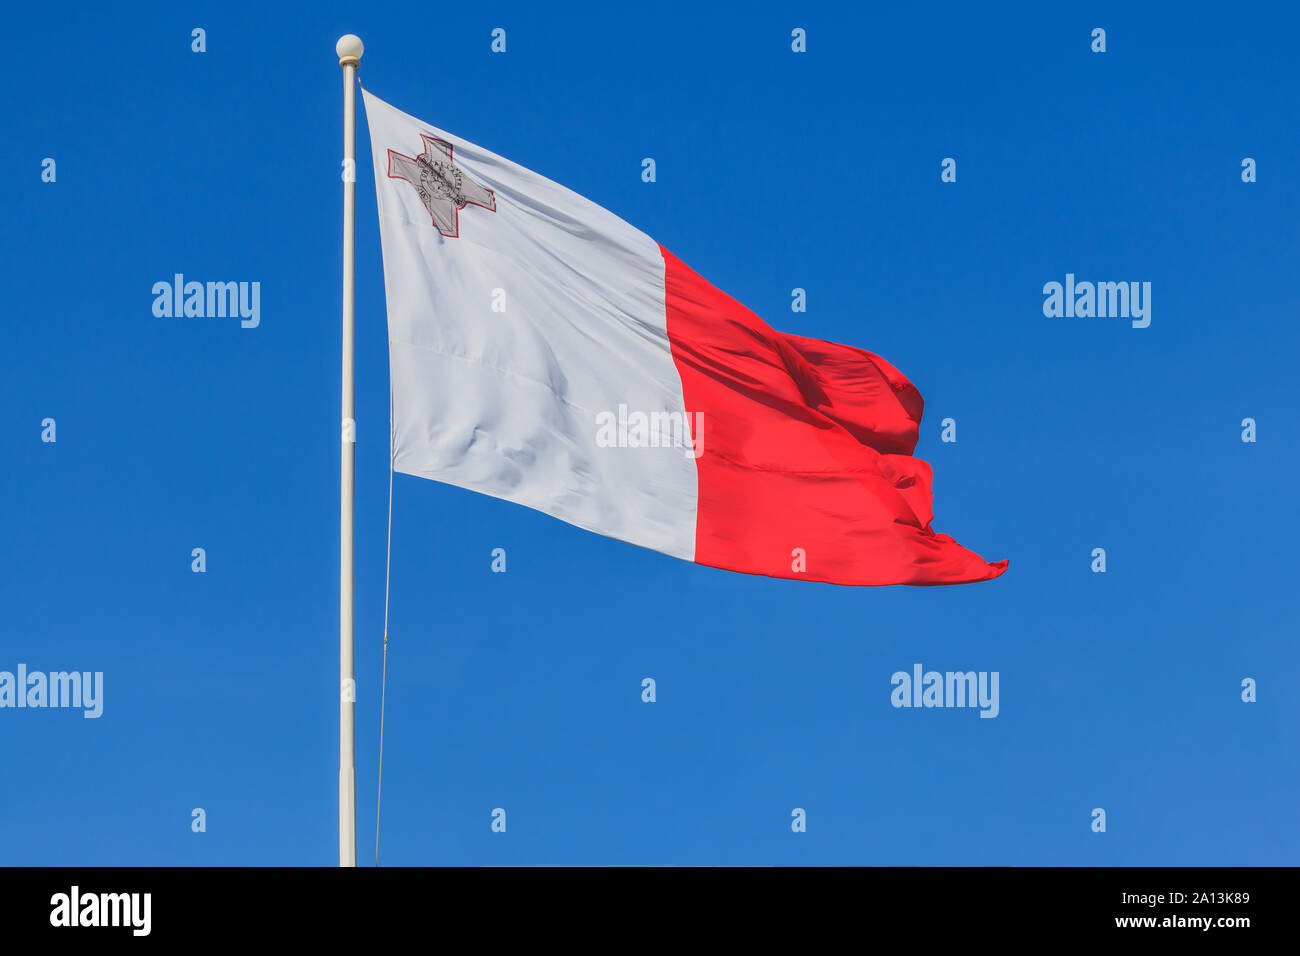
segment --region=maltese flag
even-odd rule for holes
[[[886,360],[859,348],[780,333],[621,218],[557,183],[364,94],[374,165],[388,313],[394,470],[512,501],[597,533],[703,565],[747,573],[848,585],[935,585],[983,581],[1002,575],[1008,562],[990,563],[932,528],[931,467],[913,455],[924,403],[917,389]]]

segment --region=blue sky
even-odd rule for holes
[[[551,177],[625,217],[781,330],[864,346],[901,368],[927,399],[918,453],[935,467],[935,528],[1011,569],[995,582],[950,588],[847,588],[729,575],[604,539],[508,503],[397,475],[381,859],[388,864],[1293,864],[1300,846],[1295,640],[1297,241],[1295,9],[1265,4],[1240,17],[1203,3],[1166,13],[1109,3],[966,10],[941,4],[903,10],[755,3],[724,13],[695,5],[422,4],[150,5],[11,10],[7,58],[18,89],[8,109],[2,270],[8,315],[1,385],[0,669],[103,671],[104,716],[69,710],[0,709],[0,864],[331,864],[336,861],[338,462],[341,81],[333,43],[345,31],[364,38],[363,82],[390,103]],[[381,262],[364,116],[358,128],[357,327],[357,665],[358,861],[373,862],[387,490],[387,371]],[[1001,713],[892,708],[890,676],[919,662],[927,669],[998,671]],[[1152,282],[1152,323],[1044,317],[1042,287],[1069,272],[1088,280]],[[261,322],[153,316],[151,286],[173,277],[261,282]],[[790,312],[791,288],[807,289],[808,312]],[[942,418],[957,420],[957,443],[939,442]],[[508,549],[508,573],[490,573],[495,547]],[[939,182],[943,158],[957,159],[957,183]],[[507,53],[489,51],[494,27],[507,30]],[[642,158],[656,158],[657,183],[641,182]],[[206,549],[207,573],[191,573],[192,548]],[[1244,417],[1258,421],[1258,442],[1240,441]],[[1256,159],[1258,182],[1241,182],[1242,158]],[[657,680],[657,702],[640,701],[642,678]],[[192,28],[206,29],[207,53],[191,52]],[[1107,549],[1107,573],[1089,570],[1095,547]],[[793,28],[807,30],[807,53],[790,51]],[[1094,27],[1107,30],[1106,53],[1089,50]],[[490,832],[495,807],[507,810],[507,833]],[[807,810],[807,833],[791,832],[794,807]],[[42,158],[57,160],[57,181],[41,182]],[[1258,702],[1240,700],[1245,677],[1258,681]],[[207,811],[207,832],[190,831],[194,807]],[[1107,832],[1090,830],[1094,807],[1107,810]],[[40,441],[44,418],[57,420],[57,442]]]

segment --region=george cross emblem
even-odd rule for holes
[[[458,214],[468,203],[496,212],[495,194],[467,176],[452,163],[452,143],[421,133],[425,151],[413,158],[389,149],[389,178],[402,179],[413,185],[432,219],[432,223],[444,237],[458,238]]]

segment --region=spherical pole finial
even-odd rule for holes
[[[364,46],[360,38],[352,34],[346,34],[338,40],[336,46],[336,52],[339,58],[340,66],[350,65],[357,66],[364,51]]]

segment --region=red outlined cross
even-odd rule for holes
[[[391,149],[388,150],[388,177],[408,181],[416,190],[434,225],[443,236],[454,239],[459,235],[458,212],[469,203],[496,212],[494,192],[480,185],[453,164],[452,143],[421,133],[424,150],[418,157],[410,157]]]

